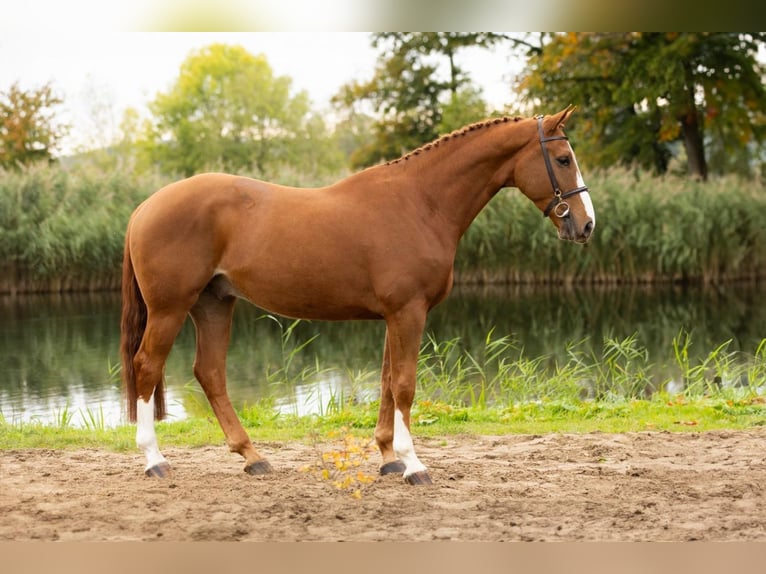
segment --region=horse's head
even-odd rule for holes
[[[514,175],[516,185],[556,226],[561,239],[584,243],[588,241],[595,225],[595,213],[588,190],[584,182],[573,150],[563,130],[564,123],[574,110],[573,105],[552,116],[541,116],[536,118],[537,125],[535,135],[521,151]]]

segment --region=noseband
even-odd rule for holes
[[[543,212],[543,217],[548,217],[552,211],[558,218],[563,218],[568,216],[570,212],[569,205],[565,200],[575,195],[588,190],[588,186],[581,186],[566,192],[562,192],[558,184],[545,143],[550,141],[561,140],[569,140],[566,135],[545,137],[543,130],[543,116],[537,116],[538,124],[539,139],[548,175],[553,188],[554,196]]]

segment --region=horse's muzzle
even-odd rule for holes
[[[589,218],[579,227],[571,217],[566,217],[562,220],[562,224],[559,229],[559,238],[563,240],[573,241],[574,242],[584,244],[588,242],[592,234],[594,227],[593,220]]]

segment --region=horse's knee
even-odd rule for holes
[[[404,380],[406,381],[399,381],[393,385],[392,391],[395,407],[398,410],[409,412],[415,396],[415,385],[414,381]]]

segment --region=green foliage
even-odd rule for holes
[[[700,397],[692,400],[659,393],[650,399],[615,402],[591,402],[558,400],[518,403],[500,408],[472,408],[425,400],[416,402],[413,411],[414,433],[419,436],[531,434],[552,433],[665,431],[680,432],[700,432],[717,429],[748,429],[766,425],[766,407],[763,397],[728,398],[724,396]],[[0,413],[0,449],[21,449],[100,448],[131,453],[135,451],[135,426],[127,425],[104,429],[68,427],[6,421]],[[334,458],[335,453],[341,453],[341,460],[357,456],[339,446],[333,433],[343,426],[335,418],[299,417],[278,415],[268,424],[255,428],[246,427],[254,441],[305,441]],[[157,423],[156,428],[160,443],[167,447],[195,447],[224,444],[224,437],[217,422],[207,416],[179,421]],[[346,436],[369,439],[374,425],[348,425],[349,430]],[[345,407],[345,421],[356,421],[359,416],[366,418],[366,411],[362,405]],[[339,488],[353,487],[355,482],[342,483],[349,474],[348,469],[343,472]],[[361,477],[352,471],[350,475],[358,485]]]
[[[577,405],[582,402],[611,403],[648,399],[668,393],[688,401],[710,396],[734,400],[751,400],[761,405],[766,387],[766,343],[762,343],[754,357],[728,351],[729,342],[725,342],[698,359],[691,359],[688,350],[692,340],[690,333],[681,330],[673,342],[676,364],[673,370],[656,370],[645,347],[641,345],[636,334],[620,340],[610,337],[604,337],[601,353],[580,351],[582,342],[573,342],[567,345],[567,357],[563,360],[547,356],[527,357],[517,343],[507,337],[494,338],[492,331],[488,334],[481,354],[473,355],[462,347],[459,339],[440,342],[429,336],[422,347],[418,368],[418,395],[425,403],[416,420],[425,425],[444,417],[454,420],[465,418],[465,412],[454,408],[467,407],[472,409],[510,408],[514,405],[536,402]],[[442,413],[439,405],[449,405]],[[658,377],[657,372],[673,373]]]
[[[7,90],[0,93],[0,168],[15,168],[22,165],[28,165],[38,161],[47,161],[51,159],[61,139],[68,132],[68,127],[56,121],[55,110],[64,101],[55,94],[50,83],[34,90],[22,90],[16,82]]]
[[[466,86],[450,94],[450,99],[442,107],[440,120],[436,130],[440,134],[446,134],[488,116],[487,106],[481,96],[481,92],[470,86]]]
[[[428,141],[435,139],[442,134],[484,118],[486,114],[486,106],[478,90],[471,85],[469,75],[457,64],[456,55],[467,47],[478,46],[486,47],[497,41],[498,36],[491,34],[437,32],[439,33],[379,33],[373,35],[373,45],[381,50],[373,77],[367,81],[354,81],[344,86],[334,99],[336,106],[352,118],[360,116],[359,108],[366,103],[374,111],[372,122],[373,137],[363,141],[350,157],[352,167],[357,168],[396,158]],[[446,76],[440,72],[440,63],[446,64],[448,72]]]
[[[137,176],[127,173],[103,173],[92,171],[73,171],[57,166],[37,165],[19,172],[0,172],[0,292],[19,291],[82,289],[113,286],[119,276],[125,229],[130,213],[149,193],[159,187],[158,178],[150,175]]]
[[[573,122],[570,132],[578,144],[578,154],[583,162],[593,166],[634,165],[664,173],[672,167],[671,158],[685,159],[690,174],[705,179],[709,173],[720,174],[734,172],[750,176],[755,163],[762,162],[762,146],[766,139],[766,91],[763,84],[764,68],[755,56],[766,40],[764,33],[572,33],[552,35],[539,52],[529,56],[527,73],[519,83],[529,102],[557,109],[571,103],[580,104],[580,116]]]
[[[593,240],[585,247],[559,241],[550,226],[519,192],[513,190],[500,192],[479,215],[465,235],[459,247],[456,266],[460,279],[466,281],[536,282],[567,283],[681,282],[706,283],[762,276],[766,263],[766,233],[762,224],[766,217],[766,197],[748,182],[730,176],[703,183],[680,177],[648,178],[625,172],[614,170],[586,176],[598,214]]]
[[[150,105],[154,118],[145,143],[150,156],[166,173],[179,173],[188,176],[208,168],[234,172],[254,170],[261,178],[273,174],[278,165],[297,163],[297,158],[315,170],[339,168],[339,156],[332,153],[331,141],[321,117],[310,112],[307,92],[291,93],[292,80],[286,76],[276,76],[264,55],[252,55],[240,46],[214,44],[193,53],[182,63],[178,79],[168,93],[159,93]]]

